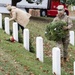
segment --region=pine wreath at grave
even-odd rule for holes
[[[52,22],[48,24],[46,28],[46,32],[45,35],[48,40],[57,41],[62,40],[60,39],[65,38],[65,36],[67,32],[66,30],[63,30],[63,26],[66,26],[68,24],[62,21],[58,21],[60,22]]]

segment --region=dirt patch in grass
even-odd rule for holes
[[[69,14],[69,16],[71,16],[75,17],[75,9],[74,11],[70,11]]]

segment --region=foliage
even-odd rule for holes
[[[29,44],[29,48],[30,52],[34,53],[35,52],[34,48],[32,44],[32,39],[30,37]]]
[[[48,40],[58,41],[62,39],[63,38],[65,38],[65,36],[67,32],[68,31],[64,31],[63,28],[64,25],[65,27],[66,23],[62,21],[61,21],[57,22],[51,22],[46,28],[46,32],[45,36],[46,36]]]
[[[13,32],[11,28],[10,30],[10,34],[11,36]]]
[[[19,30],[18,33],[18,41],[19,43],[23,43],[23,37],[21,36],[23,36],[21,32]]]
[[[30,37],[29,42],[29,48],[30,52],[34,53],[34,51],[35,53],[34,48],[32,44],[32,37]],[[20,43],[23,43],[23,35],[19,30],[18,35],[18,40],[19,38],[18,42]]]
[[[66,3],[70,5],[75,5],[75,0],[67,0]]]
[[[5,29],[4,20],[2,18],[2,29],[4,30]]]

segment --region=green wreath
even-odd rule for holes
[[[50,25],[47,25],[46,30],[45,36],[46,36],[48,40],[56,41],[60,41],[63,37],[64,39],[67,33],[67,31],[65,30],[63,30],[63,26],[66,26],[68,24],[62,21],[57,21],[59,22],[52,22],[48,24]]]

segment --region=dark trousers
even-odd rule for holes
[[[19,32],[20,28],[22,29],[22,33],[23,33],[24,27],[19,24],[18,25],[18,30]]]

